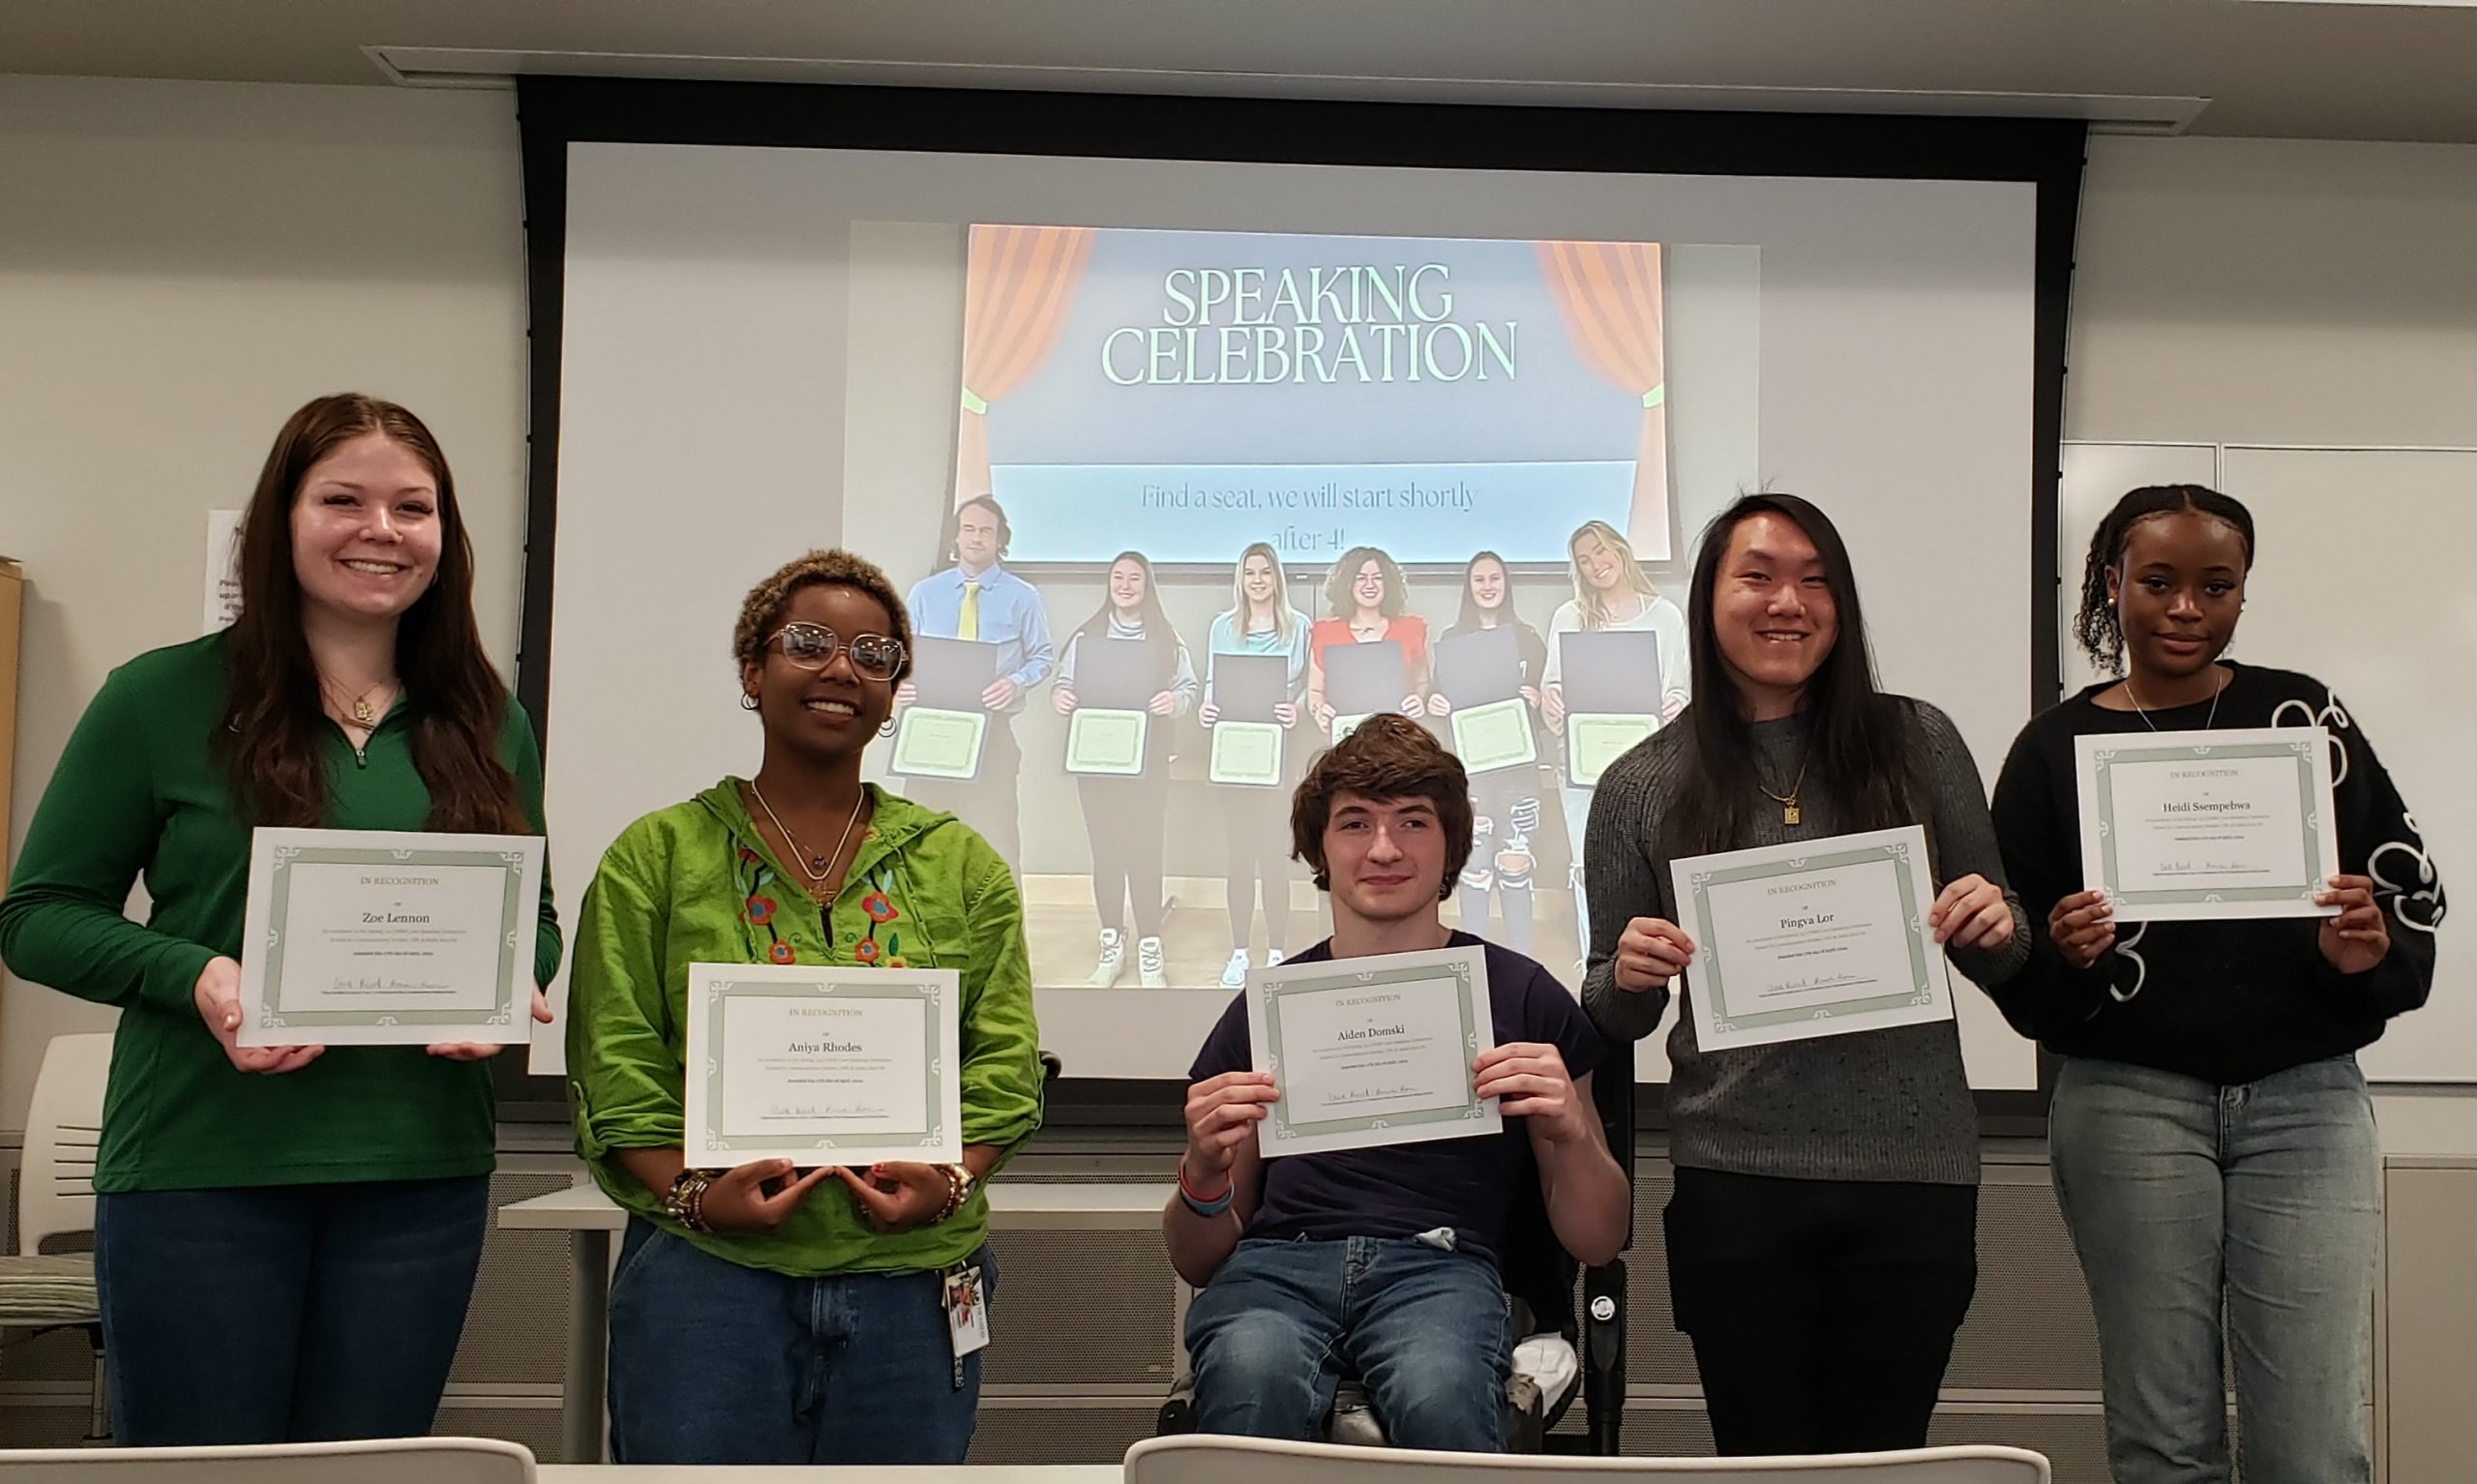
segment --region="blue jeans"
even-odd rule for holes
[[[1504,1291],[1494,1263],[1472,1253],[1447,1250],[1416,1238],[1352,1237],[1336,1241],[1244,1239],[1188,1308],[1185,1337],[1195,1375],[1197,1431],[1270,1439],[1320,1439],[1345,1365],[1358,1377],[1389,1441],[1405,1448],[1502,1452],[1505,1396],[1510,1354]]]
[[[2353,1056],[2296,1066],[2248,1084],[2223,1086],[2171,1073],[2102,1060],[2071,1058],[2059,1072],[2048,1129],[2055,1187],[2083,1269],[2098,1322],[2110,1464],[2117,1484],[2223,1484],[2231,1477],[2223,1415],[2223,1335],[2234,1362],[2241,1475],[2247,1484],[2364,1484],[2371,1472],[2363,1409],[2370,1369],[2370,1313],[2378,1237],[2378,1145],[2370,1097]]]
[[[609,1403],[612,1457],[617,1464],[802,1465],[962,1464],[972,1435],[984,1351],[966,1357],[959,1385],[938,1271],[795,1278],[704,1254],[677,1235],[631,1218],[610,1298]],[[970,1261],[981,1267],[985,1298],[994,1300],[998,1271],[985,1245]]]
[[[1588,818],[1595,789],[1561,783],[1559,790],[1561,806],[1567,827],[1570,857],[1568,875],[1576,919],[1579,956],[1587,963],[1591,951],[1592,939],[1585,876],[1585,849]]]
[[[104,1193],[96,1200],[95,1255],[115,1439],[129,1447],[419,1437],[431,1431],[463,1325],[481,1253],[488,1209],[488,1178]]]

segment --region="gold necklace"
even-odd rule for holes
[[[348,713],[348,718],[343,723],[366,731],[373,729],[380,719],[379,713],[370,697],[394,685],[394,680],[377,681],[346,703],[339,703],[339,709]],[[330,699],[336,699],[336,693],[330,692]]]
[[[839,858],[867,801],[868,795],[865,786],[861,788],[851,815],[832,850],[824,855],[812,858],[806,855],[785,824],[766,800],[753,778],[748,785],[751,793],[781,835],[812,883],[821,883],[826,879],[834,861]]]
[[[1803,759],[1797,777],[1785,794],[1774,792],[1757,778],[1756,783],[1759,791],[1782,806],[1782,824],[1795,826],[1801,822],[1799,795],[1808,759]]]

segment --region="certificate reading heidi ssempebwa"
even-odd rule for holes
[[[719,1168],[782,1157],[803,1167],[906,1161],[949,1164],[960,1160],[959,977],[956,970],[697,963],[689,966],[686,1002],[687,1037],[685,1158],[691,1167]]]
[[[1923,828],[1913,826],[1672,861],[1672,879],[1682,926],[1697,946],[1685,977],[1699,1048],[1711,1051],[1857,1032],[1953,1018],[1947,963],[1926,920],[1934,900]]]
[[[1477,1097],[1473,1062],[1495,1044],[1483,951],[1476,947],[1284,965],[1249,971],[1245,991],[1254,1069],[1271,1074],[1280,1096],[1257,1130],[1259,1152],[1266,1158],[1499,1133],[1503,1125],[1495,1101]]]
[[[540,837],[260,828],[253,832],[241,979],[241,1046],[521,1043],[528,1039],[544,842]]]
[[[2339,867],[2329,733],[2319,727],[2089,735],[2077,738],[2076,756],[2084,874],[2090,885],[2107,894],[2118,921],[2318,916],[2336,913],[2313,900]]]

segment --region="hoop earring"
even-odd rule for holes
[[[743,694],[738,702],[741,708],[748,711],[755,711],[759,709],[760,702],[757,697],[751,695]]]
[[[893,736],[897,728],[897,725],[893,717],[889,716],[880,726],[878,729],[878,734],[882,738],[889,738]]]

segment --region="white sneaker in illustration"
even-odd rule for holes
[[[1220,977],[1220,986],[1225,989],[1236,990],[1243,988],[1248,965],[1247,950],[1243,947],[1234,950]]]
[[[1104,989],[1115,987],[1122,976],[1125,966],[1125,944],[1121,934],[1116,928],[1103,928],[1100,934],[1100,951],[1096,966],[1087,982],[1087,987]]]
[[[1141,987],[1152,989],[1167,989],[1165,956],[1162,940],[1157,936],[1147,936],[1140,939],[1138,945],[1139,980]]]
[[[1284,950],[1277,948],[1269,950],[1267,956],[1266,966],[1269,967],[1277,965],[1284,962],[1286,955]]]

